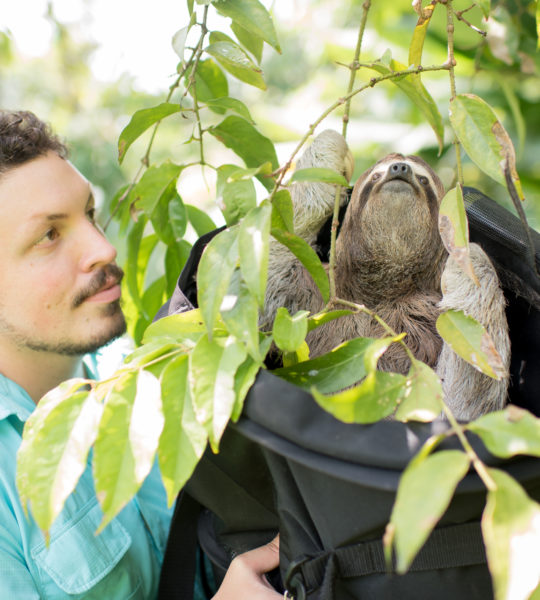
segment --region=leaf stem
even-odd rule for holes
[[[444,401],[443,406],[444,413],[450,423],[452,429],[457,436],[467,455],[470,459],[478,475],[486,487],[490,491],[494,491],[497,486],[487,470],[486,466],[480,459],[470,444],[464,433],[464,429],[455,418],[452,412],[448,407]]]

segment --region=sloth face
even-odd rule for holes
[[[377,163],[363,174],[355,185],[343,224],[342,233],[347,232],[348,243],[357,248],[358,256],[364,259],[379,258],[403,263],[412,260],[428,260],[428,254],[437,253],[440,247],[440,240],[437,227],[438,207],[444,193],[443,185],[432,169],[419,157],[390,154]]]

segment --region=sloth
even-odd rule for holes
[[[415,357],[435,369],[441,379],[446,403],[458,419],[468,421],[487,412],[504,408],[507,396],[510,345],[505,310],[505,299],[495,269],[485,252],[477,244],[470,244],[470,258],[480,286],[473,282],[444,248],[438,229],[438,208],[445,191],[439,177],[422,158],[391,153],[362,174],[354,186],[336,242],[335,282],[337,298],[366,306],[380,317],[397,333],[406,332],[404,340]],[[285,306],[291,314],[303,309],[316,314],[325,304],[316,285],[303,265],[283,246],[276,241],[271,241],[266,301],[261,319],[262,325],[271,323],[278,307]],[[438,335],[435,322],[440,312],[449,309],[462,310],[484,325],[501,357],[506,374],[499,380],[488,377],[456,355]],[[318,233],[333,213],[335,186],[322,183],[294,183],[291,191],[295,232],[317,250]],[[382,327],[366,313],[354,313],[327,323],[311,331],[306,338],[312,358],[322,355],[341,343],[355,337],[379,337],[385,333]],[[298,162],[297,169],[309,167],[328,167],[344,174],[348,181],[352,173],[352,156],[343,137],[335,131],[327,130],[317,136]],[[410,360],[401,345],[395,343],[379,358],[378,369],[405,374],[409,370]],[[343,190],[340,204],[346,205],[348,195]]]

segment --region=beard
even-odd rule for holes
[[[82,340],[72,340],[67,337],[54,340],[41,339],[37,334],[24,332],[14,326],[0,313],[0,335],[6,335],[20,348],[24,348],[34,351],[74,357],[92,353],[122,335],[126,332],[126,321],[120,305],[120,299],[100,307],[100,315],[96,317],[96,326],[93,333]],[[101,289],[107,281],[116,280],[119,284],[123,276],[123,272],[116,264],[110,264],[97,271],[88,286],[78,292],[71,303],[71,309],[75,311],[90,297]]]
[[[17,330],[0,316],[0,334],[7,334],[17,346],[38,352],[51,353],[66,356],[82,356],[95,351],[122,335],[126,332],[126,322],[118,300],[104,307],[103,318],[109,321],[109,326],[101,331],[95,333],[87,339],[74,341],[66,338],[53,341],[44,340],[36,336],[29,335]]]

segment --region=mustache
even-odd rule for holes
[[[76,308],[82,304],[87,299],[103,289],[107,288],[120,283],[124,275],[123,270],[117,265],[111,263],[96,271],[90,283],[83,289],[77,293],[72,303],[73,308]]]

